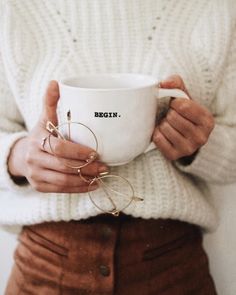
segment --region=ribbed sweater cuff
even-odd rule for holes
[[[216,125],[213,131],[210,136],[208,141],[205,145],[200,148],[196,156],[192,162],[188,165],[183,165],[177,161],[175,163],[178,169],[186,173],[192,174],[212,183],[228,183],[232,182],[234,178],[236,173],[227,173],[229,167],[235,160],[235,154],[233,150],[235,149],[236,145],[234,141],[234,137],[232,133],[227,131],[226,129],[219,125]]]
[[[29,189],[29,183],[27,182],[23,184],[17,184],[12,178],[8,170],[8,166],[7,164],[11,149],[15,142],[19,139],[25,136],[27,136],[27,132],[25,131],[21,131],[23,132],[18,132],[2,136],[0,140],[1,151],[0,156],[0,188],[7,189],[19,192],[20,191],[24,191]]]

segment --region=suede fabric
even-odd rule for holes
[[[209,272],[209,265],[207,256],[202,246],[202,231],[200,227],[186,222],[169,219],[148,219],[136,218],[123,214],[118,217],[104,214],[84,220],[65,222],[49,222],[24,227],[19,237],[19,243],[14,255],[15,263],[4,295],[30,294],[35,295],[69,295],[76,294],[106,295],[110,294],[123,295],[212,295],[216,294],[214,283]]]

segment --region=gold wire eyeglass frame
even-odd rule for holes
[[[62,161],[55,153],[52,146],[51,137],[53,136],[67,141],[71,141],[71,125],[78,125],[82,126],[88,130],[92,135],[94,139],[95,145],[95,151],[97,155],[98,149],[98,140],[93,130],[86,125],[80,122],[76,122],[71,120],[71,111],[67,111],[67,121],[56,126],[52,122],[48,121],[46,125],[47,132],[49,130],[48,140],[49,146],[52,154],[61,162],[67,167],[77,170],[80,177],[84,182],[88,183],[88,193],[90,200],[96,208],[105,213],[111,214],[114,216],[119,216],[120,212],[124,210],[134,201],[143,201],[144,199],[138,196],[135,196],[135,192],[131,182],[127,179],[121,176],[113,174],[109,174],[100,176],[96,176],[92,179],[88,179],[84,177],[82,173],[81,168],[85,167],[94,161],[95,161],[96,157],[92,157],[87,159],[84,164],[80,165],[81,166],[69,165],[67,161]],[[112,188],[107,184],[103,181],[110,178],[124,181],[130,189],[131,195],[128,196],[129,200],[126,205],[122,208],[118,210],[117,206],[112,197],[112,194],[115,193],[120,196],[127,197],[127,195],[116,190]],[[100,188],[102,188],[105,195],[109,201],[113,208],[109,210],[105,210],[94,201],[90,189],[91,185],[95,183],[98,183]],[[67,127],[68,139],[59,131],[63,127]]]

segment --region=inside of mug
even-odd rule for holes
[[[151,76],[146,75],[134,74],[109,74],[107,75],[99,75],[81,76],[75,77],[77,78],[66,79],[61,82],[64,85],[71,87],[90,89],[116,89],[139,88],[145,87],[157,84],[157,79]]]

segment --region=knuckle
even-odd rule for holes
[[[28,173],[27,173],[29,178],[32,180],[36,180],[37,179],[36,174],[34,169],[28,169]]]
[[[55,80],[51,80],[48,84],[46,89],[45,96],[45,101],[48,97],[51,98],[57,98],[59,94],[58,90],[57,83]]]
[[[207,119],[205,125],[208,130],[211,131],[213,130],[215,124],[213,116],[212,115],[208,117],[208,121]]]
[[[163,121],[159,126],[159,133],[155,135],[155,139],[156,137],[158,139],[160,136],[160,132],[163,132],[164,130]]]
[[[161,129],[159,130],[163,132],[166,131],[167,127],[168,129],[169,123],[164,119],[161,123],[159,128]]]
[[[181,128],[181,132],[184,134],[186,134],[186,136],[192,137],[192,135],[194,132],[194,131],[190,126],[185,124],[181,124],[180,126]]]
[[[49,97],[53,98],[57,98],[58,94],[58,91],[55,89],[53,89],[49,87],[47,91],[47,94],[45,94]]]
[[[193,153],[196,149],[195,145],[192,143],[193,144],[186,145],[184,149],[184,154],[185,156],[189,156],[193,154]]]
[[[61,155],[63,148],[63,143],[61,142],[56,142],[54,145],[53,150],[56,155]]]
[[[74,169],[70,167],[69,168],[69,164],[77,166],[76,165],[76,163],[71,162],[71,164],[69,159],[68,161],[64,159],[59,159],[55,157],[55,162],[56,170],[57,170],[63,173],[70,173],[74,171]]]
[[[195,142],[192,142],[191,144],[192,148],[192,152],[194,152],[202,145]]]
[[[83,158],[83,156],[80,149],[76,149],[78,150],[75,150],[75,154],[78,159],[81,159],[82,156]],[[88,159],[88,156],[87,157]]]
[[[185,114],[189,111],[190,107],[190,105],[188,101],[181,100],[179,103],[178,108],[178,109],[181,113]]]
[[[32,182],[31,184],[34,189],[35,190],[39,192],[43,192],[43,190],[42,185],[38,182]]]
[[[167,114],[166,118],[168,122],[172,122],[176,119],[176,115],[174,111],[175,110],[170,109]]]
[[[70,183],[70,178],[69,174],[65,174],[62,176],[61,183],[63,186],[63,187],[67,187]]]
[[[153,139],[154,143],[159,144],[161,142],[162,138],[162,136],[160,132],[159,131],[155,133],[153,137]]]
[[[202,146],[202,145],[206,144],[206,143],[208,139],[208,137],[204,134],[199,135],[198,137],[196,137],[195,141],[198,146]]]
[[[202,134],[202,137],[201,141],[203,145],[207,143],[208,139],[208,137],[205,133],[203,136]]]
[[[58,159],[57,166],[58,168],[57,169],[63,173],[71,173],[73,170],[74,169],[70,168],[65,164],[67,163],[64,163],[59,160]]]
[[[69,168],[62,163],[58,161],[60,163],[57,164],[58,168],[58,170],[64,173],[65,173],[69,172]]]
[[[30,147],[26,152],[25,156],[25,160],[28,165],[32,165],[30,164],[34,163],[34,153]]]

